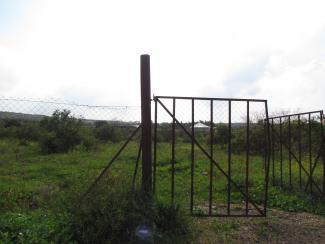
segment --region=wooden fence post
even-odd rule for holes
[[[150,76],[150,55],[145,54],[140,57],[141,63],[141,113],[142,135],[142,141],[141,139],[142,147],[142,188],[145,193],[151,193],[152,189],[152,151],[151,128],[151,99]]]

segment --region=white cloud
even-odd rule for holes
[[[320,40],[325,21],[323,11],[325,4],[321,1],[165,1],[158,2],[148,1],[128,1],[34,0],[25,4],[25,11],[16,27],[10,32],[0,33],[0,67],[14,75],[16,83],[1,91],[2,95],[38,97],[61,97],[83,103],[118,105],[119,104],[139,104],[139,54],[148,52],[152,57],[152,93],[159,95],[231,96],[236,97],[243,96],[267,98],[271,108],[286,107],[293,109],[300,107],[304,109],[324,106],[320,87],[324,87],[322,80],[324,76],[324,47]]]
[[[325,36],[325,31],[324,29],[295,49],[287,52],[286,51],[275,53],[269,56],[268,62],[264,70],[264,74],[251,85],[256,91],[256,96],[263,97],[269,100],[270,109],[274,111],[285,110],[294,110],[298,109],[303,110],[318,110],[323,109],[324,105],[323,96],[323,92],[325,89],[325,84],[324,80],[325,76],[325,54],[324,50],[325,46],[324,38]]]

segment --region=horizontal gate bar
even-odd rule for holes
[[[322,110],[317,110],[319,111],[315,111],[305,112],[292,114],[277,116],[267,118],[270,119],[274,119],[283,118],[296,116],[301,115],[306,115],[316,113],[321,113],[324,111]]]
[[[238,214],[229,214],[231,215],[225,214],[210,214],[212,215],[201,214],[197,213],[199,214],[193,214],[194,217],[265,217],[264,215],[258,214],[250,214],[246,215]]]
[[[193,100],[191,99],[198,100],[206,100],[223,101],[246,101],[261,102],[265,102],[268,100],[256,99],[247,99],[229,98],[217,98],[199,97],[191,97],[173,96],[154,96],[154,100],[155,98],[166,99],[184,99]]]

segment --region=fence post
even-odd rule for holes
[[[140,57],[141,63],[141,112],[142,134],[142,188],[145,193],[151,193],[152,187],[152,154],[151,131],[151,100],[150,77],[150,55],[145,54]]]

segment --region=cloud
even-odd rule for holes
[[[225,92],[226,96],[232,97],[235,93],[237,95],[241,93],[247,96],[252,96],[256,95],[256,88],[254,88],[254,83],[263,76],[266,71],[269,60],[269,55],[262,55],[256,57],[248,56],[245,61],[235,65],[228,72],[224,80]]]
[[[23,0],[13,0],[9,1],[0,1],[0,31],[4,32],[12,30],[19,21],[23,10],[25,6],[25,1]]]
[[[256,59],[255,65],[246,67],[243,71],[233,71],[233,77],[243,78],[241,83],[237,84],[236,88],[244,84],[245,87],[241,89],[243,96],[254,97],[268,98],[271,111],[289,110],[319,110],[324,107],[323,92],[325,89],[325,84],[324,80],[325,76],[325,29],[322,30],[296,48],[287,52],[274,52],[266,59]],[[245,82],[247,76],[251,82]],[[259,67],[256,69],[253,67]]]
[[[323,1],[296,1],[291,3],[282,1],[207,1],[203,2],[191,1],[167,1],[156,3],[145,1],[127,1],[35,0],[26,3],[15,28],[10,31],[0,32],[0,65],[3,69],[0,82],[5,84],[8,79],[16,80],[5,90],[1,90],[2,95],[38,97],[57,97],[82,103],[103,104],[109,105],[128,104],[136,105],[140,104],[139,71],[139,55],[143,53],[151,53],[152,73],[152,93],[159,95],[169,95],[267,98],[272,108],[284,107],[308,109],[312,107],[321,107],[325,105],[321,97],[325,50]]]
[[[13,73],[9,70],[3,67],[0,67],[0,90],[4,92],[8,92],[13,86],[15,86],[16,81],[17,81]]]

